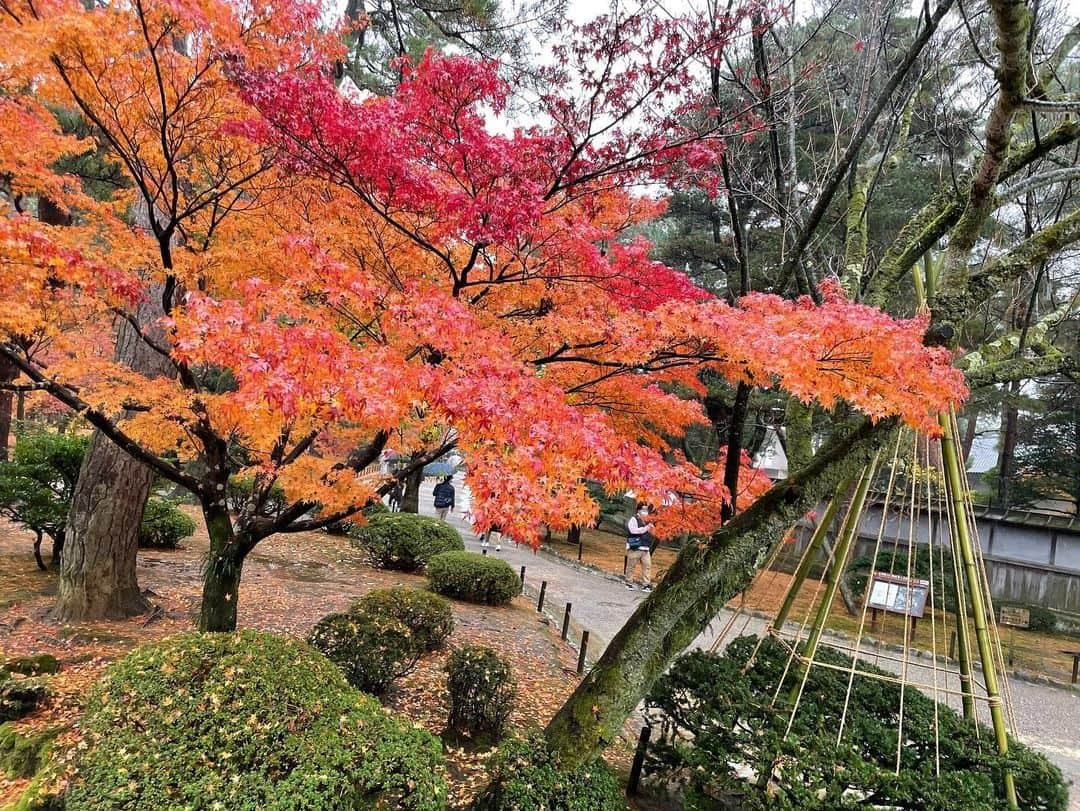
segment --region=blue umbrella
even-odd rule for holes
[[[454,466],[448,462],[442,461],[438,461],[424,465],[423,472],[424,477],[441,477],[451,475],[455,472]]]

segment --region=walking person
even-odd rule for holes
[[[492,538],[494,538],[494,551],[498,552],[501,551],[501,541],[502,533],[500,528],[493,524],[489,529],[484,532],[481,537],[481,547],[487,548]]]
[[[433,493],[434,505],[437,515],[440,520],[446,520],[447,514],[452,513],[455,505],[455,489],[451,483],[452,475],[447,475],[444,479],[435,486]]]
[[[641,588],[645,591],[652,591],[650,576],[651,568],[651,548],[653,524],[648,522],[649,506],[645,503],[639,502],[634,516],[629,519],[627,526],[627,542],[626,563],[623,576],[627,579],[627,587],[632,590],[636,589],[631,575],[639,565],[641,570]]]

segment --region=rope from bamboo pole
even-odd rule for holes
[[[872,559],[871,570],[864,590],[862,611],[854,645],[855,650],[861,650],[863,635],[868,608],[869,589],[872,582],[875,567],[883,536],[887,513],[894,490],[897,469],[899,461],[899,454],[901,442],[904,432],[898,430],[890,467],[890,474],[882,509],[882,515],[877,534]],[[853,656],[837,738],[838,746],[842,738],[849,707],[855,671],[856,656]]]

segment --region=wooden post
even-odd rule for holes
[[[523,564],[520,568],[520,579],[523,586],[525,582],[526,566]]]
[[[571,602],[567,602],[565,608],[564,617],[561,632],[561,638],[564,642],[567,639],[571,614],[571,610],[572,606]]]
[[[589,637],[589,630],[584,630],[582,634],[578,661],[577,666],[577,673],[580,675],[584,673],[586,659],[586,655]]]
[[[627,791],[627,795],[636,795],[638,792],[639,783],[644,759],[647,749],[651,734],[651,727],[648,725],[644,725],[640,732],[628,780]]]
[[[537,604],[536,612],[542,612],[545,599],[546,590],[547,584],[547,580],[542,581]]]

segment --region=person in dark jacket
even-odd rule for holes
[[[434,504],[438,518],[441,520],[446,520],[447,514],[453,511],[455,504],[455,490],[451,482],[452,476],[448,475],[440,482],[435,487],[433,492]]]

